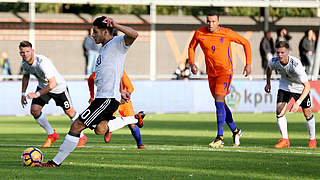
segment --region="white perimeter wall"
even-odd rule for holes
[[[170,81],[133,81],[135,90],[132,96],[132,99],[136,113],[142,109],[148,113],[186,113],[215,112],[214,101],[210,93],[207,80],[177,81],[172,80]],[[274,112],[276,99],[276,94],[278,85],[278,81],[272,81],[272,90],[271,94],[264,93],[265,81],[233,80],[231,87],[231,92],[226,99],[233,112]],[[26,108],[22,108],[20,101],[21,95],[21,81],[2,81],[0,84],[0,90],[1,94],[0,99],[0,115],[29,115],[29,113],[31,100]],[[87,83],[86,81],[68,81],[67,83],[75,108],[78,112],[82,112],[88,105],[89,93]],[[44,111],[48,114],[63,114],[61,107],[56,107],[54,101],[51,100],[49,104],[45,106]],[[27,92],[34,91],[37,85],[37,81],[30,81]]]

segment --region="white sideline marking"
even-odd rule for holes
[[[255,153],[276,154],[299,154],[316,155],[320,155],[320,151],[313,152],[297,151],[291,151],[289,150],[295,148],[299,149],[304,150],[309,150],[309,148],[305,147],[292,147],[280,150],[275,149],[273,150],[263,150],[265,149],[269,149],[269,148],[254,146],[244,146],[235,148],[231,146],[226,146],[222,148],[219,148],[215,149],[206,147],[198,146],[159,146],[149,145],[151,146],[146,146],[146,150],[156,150],[169,151],[176,150],[197,151],[208,151],[225,152],[229,152],[250,153]],[[86,146],[84,147],[79,147],[82,148],[95,148],[116,149],[120,149],[124,150],[129,149],[137,149],[137,147],[135,146]],[[41,147],[41,145],[29,144],[25,145],[17,144],[0,144],[0,147],[28,147],[32,146],[37,147]],[[49,148],[58,148],[61,146],[52,146]],[[254,149],[252,150],[248,150],[247,148]]]

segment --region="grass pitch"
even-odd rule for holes
[[[44,153],[44,162],[53,158],[56,154],[70,126],[70,120],[65,116],[48,116],[50,122],[60,135],[60,139],[54,143],[52,148],[40,148],[47,136],[31,116],[23,117],[0,117],[0,171],[1,179],[83,179],[122,179],[129,180],[133,179],[144,180],[157,179],[161,180],[216,179],[295,179],[320,179],[320,148],[314,149],[308,149],[308,134],[305,120],[302,113],[295,113],[287,114],[289,136],[292,147],[278,150],[273,147],[280,137],[274,113],[266,113],[264,114],[234,114],[234,118],[238,127],[242,129],[243,133],[241,140],[241,146],[237,148],[232,148],[232,134],[226,124],[225,129],[225,147],[218,149],[209,149],[208,144],[216,135],[216,122],[215,114],[165,114],[161,115],[151,114],[145,117],[145,126],[141,130],[142,138],[147,150],[138,150],[128,128],[126,127],[114,133],[109,144],[104,143],[103,136],[95,135],[91,130],[85,130],[88,140],[86,147],[78,148],[64,161],[61,168],[49,168],[25,167],[21,165],[20,157],[24,149],[31,146],[37,147]],[[316,122],[319,122],[319,114],[315,113]],[[317,123],[317,130],[319,130],[319,123]]]

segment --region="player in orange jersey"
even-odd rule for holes
[[[135,115],[131,100],[130,99],[131,94],[134,90],[134,88],[130,79],[127,74],[123,70],[123,75],[121,79],[121,86],[122,94],[126,94],[127,98],[127,100],[122,99],[120,104],[118,108],[118,111],[121,116],[122,117],[126,117]],[[142,141],[139,127],[135,124],[129,124],[128,126],[133,136],[136,141],[138,149],[145,149],[145,147],[142,143]],[[90,93],[90,98],[89,103],[91,103],[94,99],[94,86],[95,72],[93,72],[90,76],[88,80],[88,84]],[[104,137],[106,143],[107,143],[111,140],[112,132],[107,132]],[[116,115],[117,111],[114,111],[114,116]]]
[[[240,143],[241,130],[237,128],[233,120],[231,111],[225,103],[225,96],[229,93],[229,89],[233,74],[233,66],[231,48],[231,42],[234,42],[243,45],[246,56],[246,64],[243,73],[247,77],[251,72],[251,50],[249,41],[237,33],[230,29],[219,26],[220,23],[218,14],[214,12],[210,12],[207,16],[207,26],[202,27],[197,30],[196,31],[189,45],[188,51],[191,68],[192,73],[196,74],[198,72],[198,68],[195,62],[195,50],[198,44],[199,44],[205,56],[206,70],[208,77],[209,85],[211,93],[215,100],[218,131],[216,139],[208,145],[214,148],[223,147],[224,143],[223,139],[224,127],[226,121],[233,134],[233,146],[237,147]]]

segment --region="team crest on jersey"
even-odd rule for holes
[[[222,37],[218,40],[222,43],[224,42],[224,38]]]
[[[97,59],[96,66],[100,65],[101,63],[101,55],[99,55]]]

